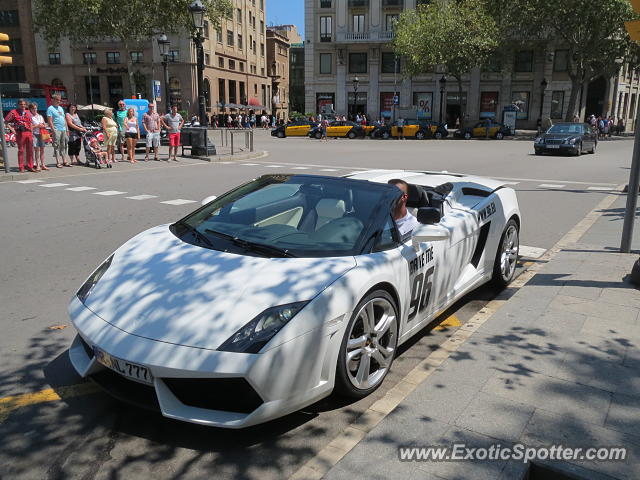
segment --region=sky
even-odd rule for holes
[[[266,0],[267,16],[267,25],[278,24],[295,24],[300,34],[304,39],[304,0]]]

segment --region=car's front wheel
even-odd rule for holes
[[[495,136],[496,139],[498,140],[502,140],[504,138],[504,134],[501,132],[497,132]]]
[[[471,139],[472,137],[472,133],[470,132],[465,132],[464,135],[464,139],[467,140]]]
[[[355,139],[357,135],[356,134],[353,130],[352,130],[348,132],[347,137],[350,139]]]
[[[322,133],[319,131],[317,131],[314,135],[316,139],[321,139],[322,137]]]
[[[285,138],[285,134],[283,130],[277,132],[277,137],[280,138]]]
[[[495,258],[493,272],[493,283],[500,288],[505,288],[513,279],[515,275],[519,250],[519,230],[517,222],[512,218],[507,223],[503,231]]]
[[[415,137],[417,140],[421,140],[425,139],[425,132],[421,130],[420,130],[416,132]]]
[[[394,300],[389,293],[383,290],[375,290],[363,298],[356,307],[346,329],[342,342],[337,363],[335,388],[337,392],[346,396],[357,398],[365,397],[381,385],[391,366],[397,348],[399,320],[397,307]]]
[[[436,131],[434,135],[435,139],[438,139],[439,140],[443,138],[443,134],[441,133],[442,132]]]

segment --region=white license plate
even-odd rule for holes
[[[546,148],[551,149],[559,149],[560,147],[560,145],[546,145]]]
[[[133,363],[114,357],[94,346],[94,354],[96,359],[99,363],[121,375],[126,377],[146,384],[153,385],[153,377],[147,367]]]

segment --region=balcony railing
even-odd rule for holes
[[[346,32],[345,35],[345,40],[358,41],[366,41],[370,39],[370,35],[369,32]]]
[[[395,32],[393,31],[382,31],[378,34],[380,40],[391,40],[395,38]]]

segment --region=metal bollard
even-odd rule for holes
[[[253,152],[254,150],[254,134],[253,129],[250,133],[250,151]]]
[[[234,153],[234,141],[233,134],[230,135],[231,139],[231,155],[235,154]]]

